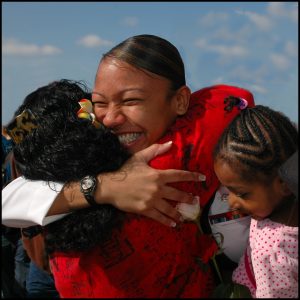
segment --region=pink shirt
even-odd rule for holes
[[[242,257],[237,268],[233,273],[233,281],[246,286],[250,289],[253,298],[298,298],[298,227],[290,227],[270,220],[267,218],[261,221],[251,220],[249,239],[249,244],[246,250],[249,258],[250,269],[255,279],[256,289],[251,281],[251,277],[247,273],[245,265],[245,256]]]

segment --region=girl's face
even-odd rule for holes
[[[186,111],[178,112],[178,102],[181,98],[177,97],[177,93],[170,94],[170,80],[138,69],[124,62],[112,59],[104,59],[100,64],[97,73],[94,88],[92,95],[92,101],[94,105],[94,112],[98,121],[102,122],[105,126],[111,128],[114,133],[118,136],[121,143],[132,153],[134,153],[151,145],[164,135],[168,128],[172,125],[178,114],[182,114]]]
[[[254,219],[261,220],[269,216],[273,211],[281,202],[284,196],[282,188],[282,180],[277,176],[268,183],[259,181],[260,180],[249,182],[243,180],[237,172],[233,169],[227,163],[220,159],[217,159],[214,164],[215,172],[219,180],[229,191],[228,202],[231,209],[237,209],[247,214],[251,215]]]

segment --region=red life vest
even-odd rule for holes
[[[199,231],[194,223],[184,223],[175,228],[170,228],[148,218],[128,213],[122,228],[114,230],[113,236],[104,247],[95,247],[88,251],[67,253],[55,252],[50,259],[51,269],[55,279],[56,287],[61,297],[76,298],[187,298],[206,298],[210,296],[214,286],[212,272],[208,265],[204,268],[197,262],[199,258],[206,261],[215,242],[206,235],[200,235]],[[178,117],[175,124],[165,136],[158,142],[173,141],[172,149],[167,153],[155,158],[150,162],[151,166],[160,169],[174,168],[198,171],[206,175],[207,180],[205,186],[200,182],[188,183],[176,183],[175,186],[200,196],[201,206],[205,205],[212,196],[218,187],[219,183],[213,171],[212,150],[223,130],[238,113],[239,109],[235,107],[230,113],[224,110],[224,98],[231,96],[241,97],[247,100],[250,106],[254,105],[252,94],[246,90],[231,86],[219,85],[202,89],[192,94],[188,113],[182,117]]]

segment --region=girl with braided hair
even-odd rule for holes
[[[251,215],[250,233],[248,246],[237,267],[233,274],[233,281],[248,287],[253,297],[260,298],[298,298],[298,202],[286,182],[282,180],[278,173],[281,165],[291,157],[298,149],[298,132],[293,123],[284,115],[265,106],[258,105],[254,107],[245,109],[236,117],[223,133],[214,151],[214,169],[220,181],[229,191],[228,202],[232,210],[236,210]]]

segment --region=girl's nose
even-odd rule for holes
[[[233,210],[235,209],[239,209],[240,207],[239,203],[236,201],[234,195],[231,193],[229,193],[228,198],[227,196],[228,202],[229,207]]]

